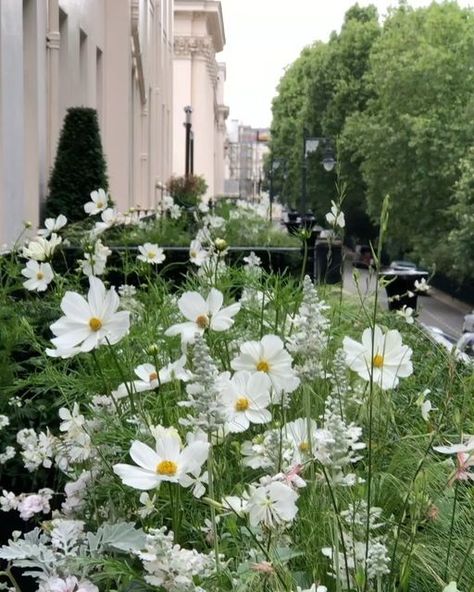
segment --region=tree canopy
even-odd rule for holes
[[[433,3],[427,8],[413,9],[401,2],[398,8],[392,9],[381,26],[375,7],[354,6],[347,12],[341,31],[333,34],[327,43],[318,42],[304,50],[299,58],[286,70],[273,103],[272,156],[286,163],[287,171],[286,183],[282,177],[279,189],[281,200],[294,206],[299,204],[303,158],[303,129],[311,136],[331,138],[337,148],[339,178],[347,185],[347,195],[344,205],[348,233],[362,239],[371,237],[385,196],[390,194],[391,212],[387,245],[393,256],[411,256],[426,264],[434,263],[446,272],[460,276],[458,259],[468,246],[474,213],[472,204],[474,123],[474,10],[460,8],[456,2]],[[308,157],[308,201],[320,222],[335,194],[335,174],[324,172],[319,151]]]

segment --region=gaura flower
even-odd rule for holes
[[[177,380],[181,380],[185,382],[189,381],[192,377],[192,373],[184,367],[186,363],[186,356],[182,355],[176,362],[171,362],[158,371],[154,365],[148,363],[140,365],[135,368],[134,372],[140,380],[129,383],[128,388],[133,391],[138,392],[144,392],[156,389],[161,385]],[[119,398],[127,396],[127,385],[123,382],[112,394]]]
[[[249,495],[246,506],[246,511],[249,515],[249,519],[250,525],[254,527],[261,523],[269,528],[292,522],[296,515],[298,510],[296,503],[298,496],[294,489],[283,483],[278,481],[270,481],[269,483],[265,483],[258,486],[250,486],[249,491]]]
[[[173,325],[166,330],[165,335],[170,336],[174,336],[180,334],[183,343],[192,343],[196,333],[203,334],[206,329],[217,331],[224,331],[228,329],[233,325],[234,321],[232,317],[236,315],[240,309],[240,303],[235,303],[222,309],[223,301],[223,295],[219,290],[212,288],[210,291],[206,300],[197,292],[185,292],[180,298],[178,302],[178,306],[182,315],[189,321]]]
[[[456,454],[456,468],[454,473],[449,482],[451,486],[456,481],[463,481],[474,480],[474,474],[469,470],[474,464],[474,438],[472,438],[465,444],[459,444],[447,446],[434,446],[433,450],[443,454]]]
[[[48,263],[39,263],[34,260],[30,260],[26,263],[26,267],[21,271],[22,275],[29,279],[22,283],[27,290],[40,292],[46,290],[54,275],[51,265]]]
[[[92,215],[98,214],[106,209],[108,204],[108,196],[104,189],[100,189],[91,192],[90,195],[91,201],[84,204],[84,210],[87,214]]]
[[[402,309],[396,311],[396,314],[400,316],[405,320],[407,324],[413,324],[414,322],[414,311],[412,307],[409,307],[405,305],[403,305]]]
[[[83,580],[79,581],[76,576],[68,576],[64,578],[55,577],[46,581],[47,588],[44,589],[49,592],[99,592],[99,588],[87,580]]]
[[[251,423],[260,424],[270,422],[271,414],[267,408],[271,401],[270,394],[271,382],[267,375],[261,372],[255,373],[244,371],[235,372],[231,379],[228,372],[218,382],[220,389],[220,400],[224,409],[226,420],[225,429],[230,432],[241,432],[246,430]]]
[[[331,204],[332,206],[330,211],[325,215],[327,222],[333,226],[337,226],[341,228],[345,228],[345,219],[344,214],[341,210],[340,212],[337,205],[332,199]]]
[[[208,455],[209,444],[201,440],[196,440],[187,446],[183,447],[180,437],[173,428],[161,428],[156,435],[156,445],[154,450],[149,446],[139,441],[133,441],[130,451],[130,456],[137,466],[126,464],[117,464],[113,466],[114,471],[122,480],[125,485],[142,490],[149,490],[158,486],[164,481],[176,483],[187,486],[195,481],[189,479],[188,473],[198,474]]]
[[[290,355],[284,348],[283,342],[277,335],[266,335],[259,341],[249,341],[242,344],[240,350],[240,356],[231,361],[231,367],[235,370],[245,370],[253,373],[258,372],[265,373],[269,378],[275,390],[279,393],[282,391],[289,393],[293,392],[299,385],[300,379],[296,376],[292,367],[292,359]]]
[[[429,291],[430,290],[430,286],[427,282],[425,278],[421,278],[421,280],[415,280],[414,285],[417,292],[421,293],[425,293]]]
[[[368,381],[372,373],[374,383],[384,390],[395,388],[399,382],[399,377],[409,377],[413,371],[411,360],[412,350],[408,346],[403,345],[400,333],[395,330],[389,330],[384,334],[377,324],[374,329],[372,345],[372,332],[370,328],[365,329],[362,336],[362,343],[359,343],[348,337],[344,338],[343,345],[346,363],[350,369],[358,373],[361,378]]]
[[[89,279],[90,287],[87,300],[78,293],[67,291],[61,302],[61,309],[66,314],[52,325],[51,329],[55,336],[51,341],[56,349],[52,350],[46,350],[47,354],[54,357],[70,357],[80,352],[87,352],[107,342],[114,345],[128,332],[130,323],[128,311],[116,312],[121,301],[113,288],[107,290],[101,280],[91,275]]]
[[[165,259],[164,250],[157,245],[150,243],[146,243],[143,245],[138,247],[139,252],[140,250],[140,255],[137,256],[137,259],[146,263],[153,264],[158,264],[162,263]]]

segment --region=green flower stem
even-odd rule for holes
[[[306,269],[308,257],[308,238],[305,233],[303,236],[303,258],[300,277],[299,282],[301,286],[303,283],[304,278],[306,274]]]
[[[374,297],[373,313],[371,325],[371,363],[369,385],[369,414],[368,437],[368,469],[367,492],[367,506],[366,529],[364,579],[364,592],[367,592],[368,582],[367,568],[370,537],[370,517],[372,490],[372,476],[373,462],[372,458],[373,440],[373,414],[374,384],[373,375],[374,367],[373,362],[375,353],[374,349],[375,331],[378,309],[378,294],[379,290],[378,277],[380,269],[383,242],[388,223],[389,199],[387,195],[383,202],[381,217],[380,232],[375,260],[376,285]]]
[[[340,518],[340,513],[335,495],[325,467],[321,464],[322,471],[328,487],[336,521],[337,528],[341,541],[345,567],[347,590],[351,589],[349,577],[349,572],[347,555],[347,551],[344,539],[342,524]],[[339,573],[336,573],[336,579],[337,589],[340,589]],[[336,530],[334,538],[336,542],[338,538]],[[337,569],[339,568],[339,559],[337,555]],[[336,546],[337,554],[339,551],[339,543]]]
[[[210,510],[213,539],[213,543],[217,574],[219,574],[220,570],[219,545],[217,528],[216,513],[214,505],[210,503]],[[213,475],[214,462],[213,449],[213,445],[211,439],[211,435],[209,432],[208,436],[209,448],[209,452],[207,460],[208,481],[209,497],[213,500],[215,500],[214,482]]]
[[[136,412],[136,409],[132,391],[131,390],[124,374],[121,366],[114,349],[110,343],[110,342],[106,336],[106,341],[108,345],[108,349],[112,359],[116,367],[121,379],[125,386],[130,402],[131,407],[131,411],[135,416]]]
[[[107,382],[101,366],[99,361],[95,350],[93,349],[91,352],[97,371],[102,381],[104,390],[106,394],[110,395],[116,411],[120,414],[120,410],[118,404],[116,400],[113,396],[107,384]]]
[[[451,551],[452,542],[456,510],[458,498],[459,488],[459,482],[457,479],[455,486],[453,506],[452,510],[450,526],[448,544],[446,559],[444,578],[446,582],[448,582],[449,568],[449,563]]]

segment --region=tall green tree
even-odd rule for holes
[[[302,188],[303,138],[304,129],[309,136],[330,138],[337,153],[340,175],[348,189],[344,208],[347,212],[348,232],[360,236],[373,234],[373,229],[366,214],[365,197],[365,187],[359,170],[360,158],[349,141],[342,141],[345,121],[349,114],[364,109],[370,94],[365,81],[371,47],[380,33],[377,12],[374,6],[362,8],[356,4],[347,13],[340,33],[332,35],[328,43],[319,42],[304,50],[301,55],[287,70],[278,87],[278,94],[273,103],[272,142],[273,158],[286,163],[286,169],[279,169],[275,174],[281,185],[287,175],[282,191],[286,202],[299,208]],[[335,173],[326,173],[321,165],[323,153],[319,150],[307,156],[307,209],[312,209],[320,222],[329,208],[330,201],[336,197]]]
[[[277,95],[272,102],[271,151],[271,157],[265,162],[265,176],[269,179],[271,164],[276,162],[280,165],[273,171],[274,179],[273,186],[275,193],[279,195],[281,201],[289,206],[298,207],[300,195],[302,162],[301,158],[305,105],[308,98],[308,85],[310,81],[311,62],[318,59],[325,51],[326,46],[322,43],[318,43],[304,49],[298,59],[287,68],[277,88]]]
[[[410,253],[427,263],[436,262],[447,270],[452,263],[447,245],[447,235],[455,222],[449,207],[453,202],[461,158],[466,156],[474,138],[474,120],[471,115],[474,86],[474,15],[471,9],[461,9],[454,1],[415,10],[403,5],[391,13],[384,25],[383,33],[371,49],[369,84],[374,97],[368,101],[367,110],[349,116],[345,129],[345,140],[356,147],[367,188],[369,212],[374,219],[378,218],[384,196],[389,193],[392,205],[389,232],[392,254],[399,255]]]

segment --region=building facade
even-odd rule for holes
[[[242,124],[237,120],[232,120],[229,125],[226,142],[225,187],[225,195],[231,197],[239,197],[243,199],[257,199],[261,193],[261,188],[264,177],[264,159],[269,150],[268,143],[270,136],[270,129],[256,128]]]
[[[97,108],[108,169],[110,192],[118,207],[123,210],[132,205],[153,206],[159,199],[172,170],[173,0],[0,0],[0,243],[10,243],[18,236],[25,220],[39,224],[41,205],[46,198],[49,173],[54,161],[58,138],[66,110],[73,105]]]
[[[173,99],[174,103],[173,122],[174,133],[173,154],[173,174],[182,176],[185,172],[185,160],[186,148],[184,123],[185,119],[184,107],[192,106],[192,126],[194,149],[194,173],[205,177],[208,187],[207,197],[214,197],[224,194],[224,184],[225,121],[228,115],[228,109],[224,104],[225,65],[216,61],[216,55],[224,48],[225,38],[221,2],[214,0],[175,0],[174,7],[174,86]]]

